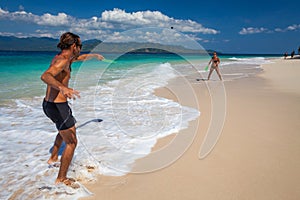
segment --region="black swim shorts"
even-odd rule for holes
[[[43,108],[44,112],[48,118],[49,117],[56,125],[56,128],[59,130],[65,130],[74,126],[76,122],[76,119],[73,117],[71,109],[68,104],[68,102],[59,103],[49,102],[45,100],[43,102]]]

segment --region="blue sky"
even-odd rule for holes
[[[83,40],[95,38],[107,41],[122,41],[129,40],[168,43],[179,43],[183,35],[200,44],[206,49],[212,49],[225,53],[280,53],[296,51],[300,45],[300,0],[285,1],[281,0],[274,1],[260,0],[253,0],[248,2],[240,1],[224,1],[216,0],[212,1],[188,0],[181,1],[167,0],[153,0],[149,1],[137,0],[113,0],[65,1],[53,0],[49,1],[31,0],[0,0],[0,35],[6,36],[29,37],[33,36],[58,38],[62,32],[71,31],[80,35]],[[150,31],[147,27],[158,28]],[[140,35],[136,37],[138,31]]]

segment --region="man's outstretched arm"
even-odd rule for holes
[[[104,57],[102,55],[98,54],[81,54],[83,55],[79,55],[74,61],[82,61],[89,60],[94,58],[100,60],[104,60]]]

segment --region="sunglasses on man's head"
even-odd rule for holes
[[[77,44],[76,42],[76,46],[78,46],[81,50],[82,48],[82,44]]]
[[[78,43],[78,39],[76,38],[75,38],[72,44],[76,43],[74,44],[81,49],[82,49],[82,44],[80,43]]]

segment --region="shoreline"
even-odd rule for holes
[[[300,137],[297,133],[300,128],[299,121],[300,106],[298,102],[300,99],[299,82],[296,78],[300,73],[295,67],[300,64],[300,60],[291,60],[275,59],[272,63],[262,65],[264,71],[254,76],[224,82],[227,98],[227,112],[224,126],[218,142],[210,154],[203,159],[199,159],[199,151],[210,123],[211,113],[210,95],[204,82],[199,82],[192,85],[197,96],[201,115],[196,120],[189,122],[189,127],[176,134],[159,139],[153,150],[158,151],[170,143],[179,134],[188,134],[192,131],[198,131],[190,145],[176,161],[166,167],[152,172],[137,174],[129,174],[119,177],[99,176],[97,183],[85,185],[94,195],[83,199],[210,199],[299,199],[300,193],[297,189],[300,178],[298,171],[300,164],[297,154],[300,150]],[[161,88],[155,91],[156,95],[176,100],[172,94],[167,92],[166,88]],[[183,90],[174,79],[167,87],[171,85]],[[282,67],[283,63],[286,71],[283,78]],[[185,106],[196,106],[191,103]]]

